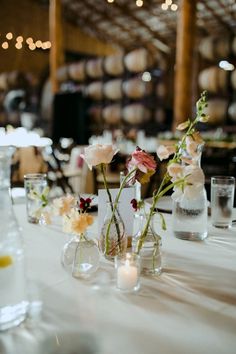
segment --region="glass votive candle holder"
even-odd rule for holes
[[[138,290],[140,286],[140,256],[136,254],[132,253],[127,253],[124,255],[115,257],[116,280],[116,285],[117,289],[118,289],[125,292],[134,292]]]
[[[27,216],[28,222],[37,224],[40,220],[43,206],[44,206],[44,202],[42,196],[47,186],[47,175],[42,173],[36,173],[34,174],[28,174],[24,175],[24,183],[26,199],[26,204]]]

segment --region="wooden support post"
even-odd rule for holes
[[[193,76],[193,62],[194,58],[193,53],[195,36],[196,18],[196,0],[181,0],[177,28],[176,53],[175,78],[174,93],[174,119],[172,128],[174,129],[180,123],[191,117],[192,113],[192,90],[193,86],[192,82]]]
[[[59,88],[59,84],[57,78],[57,70],[64,62],[64,54],[62,36],[62,28],[61,5],[61,0],[50,0],[49,19],[49,23],[50,39],[52,46],[50,52],[50,77],[53,94],[54,93],[58,92]]]

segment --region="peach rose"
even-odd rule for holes
[[[112,160],[113,156],[119,151],[115,146],[106,144],[95,144],[89,146],[85,148],[84,152],[85,153],[80,155],[86,162],[90,170],[95,166],[99,165],[103,163],[105,164],[109,164]]]
[[[162,162],[163,159],[167,159],[170,155],[174,154],[176,150],[175,151],[175,147],[171,145],[172,146],[168,146],[160,145],[157,149],[157,155]]]
[[[183,166],[179,165],[181,164],[176,163],[172,163],[168,165],[167,170],[170,176],[175,178],[176,180],[176,178],[181,176],[183,172]]]

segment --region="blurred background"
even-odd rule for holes
[[[96,193],[100,183],[98,170],[88,174],[79,155],[88,143],[116,143],[120,151],[110,171],[110,184],[116,186],[119,182],[119,173],[124,169],[126,157],[137,145],[150,152],[155,153],[157,146],[163,142],[171,143],[179,137],[175,132],[176,125],[195,115],[195,101],[203,90],[207,90],[209,99],[208,113],[210,117],[209,124],[199,127],[206,142],[202,162],[208,186],[211,175],[235,175],[236,166],[236,4],[234,0],[37,0],[1,0],[0,23],[0,124],[2,135],[23,127],[19,138],[25,142],[15,155],[12,171],[12,183],[16,186],[22,184],[24,173],[47,171],[51,184],[63,191]],[[52,139],[41,145],[30,140],[25,132]],[[158,175],[153,177],[153,185],[157,182],[164,164],[160,164]],[[153,189],[151,184],[144,193],[147,197]]]

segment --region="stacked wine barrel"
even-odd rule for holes
[[[72,80],[80,84],[86,96],[90,98],[93,103],[89,112],[91,119],[94,124],[101,122],[105,123],[109,126],[119,126],[120,124],[131,125],[138,125],[145,124],[157,116],[161,115],[163,120],[164,112],[160,112],[162,107],[158,106],[158,112],[155,111],[158,100],[164,101],[167,91],[163,83],[158,79],[153,79],[145,81],[142,76],[145,71],[149,73],[152,69],[157,68],[163,73],[165,64],[160,58],[154,60],[152,55],[144,48],[138,48],[126,54],[119,54],[108,56],[104,58],[94,58],[80,61],[75,63],[71,63],[60,68],[57,73],[58,80],[61,82]]]
[[[222,37],[223,38],[207,37],[202,39],[199,45],[199,52],[202,58],[202,61],[206,63],[206,68],[200,71],[198,81],[200,90],[207,90],[209,94],[209,103],[207,112],[210,116],[210,120],[209,123],[213,125],[226,124],[228,120],[230,122],[236,121],[236,102],[234,99],[235,94],[232,90],[236,90],[236,36],[234,39]],[[235,68],[234,70],[230,71],[225,70],[218,65],[222,61],[227,61],[234,64]]]

